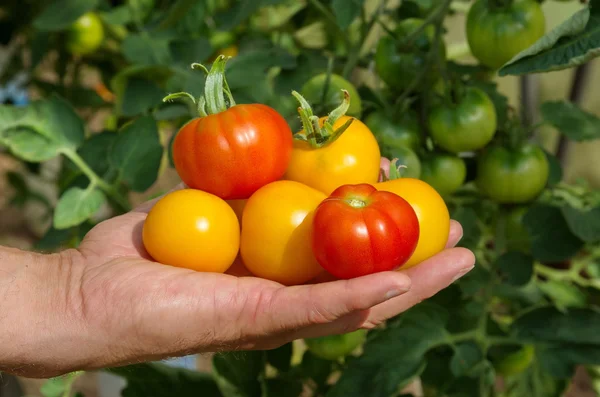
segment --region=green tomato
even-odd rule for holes
[[[403,165],[399,170],[400,176],[406,178],[412,178],[419,179],[421,175],[422,169],[421,161],[415,152],[409,148],[404,146],[396,146],[398,147],[391,148],[385,152],[384,156],[391,160],[398,159],[397,166]]]
[[[507,248],[508,250],[515,251],[529,252],[531,245],[531,238],[523,223],[523,218],[529,208],[525,206],[520,206],[510,210],[506,217],[506,227],[505,231]]]
[[[310,79],[302,88],[300,93],[313,107],[315,114],[319,116],[324,116],[339,106],[342,102],[343,98],[342,89],[348,91],[350,98],[350,105],[346,115],[359,118],[362,113],[362,101],[355,86],[351,82],[336,74],[331,74],[330,79],[323,102],[323,91],[325,87],[327,73],[321,73]]]
[[[356,331],[344,334],[313,338],[304,339],[308,349],[310,351],[316,356],[328,360],[337,360],[350,354],[365,342],[367,333],[367,330],[360,329]]]
[[[416,38],[411,45],[402,46],[392,37],[388,35],[380,39],[376,49],[375,60],[376,71],[384,82],[389,86],[399,91],[404,90],[420,77],[426,65],[427,54],[433,44],[435,33],[433,25],[428,25]],[[423,20],[418,18],[409,18],[401,21],[395,31],[398,41],[409,36],[423,25]],[[425,75],[423,81],[416,87],[417,91],[435,83],[439,77],[439,72],[434,65]],[[442,41],[439,46],[440,58],[445,59],[445,46]]]
[[[539,3],[534,0],[514,0],[503,6],[493,5],[487,0],[477,0],[470,9],[467,17],[466,30],[467,40],[473,55],[483,64],[493,69],[498,69],[523,50],[529,47],[544,35],[546,27],[545,16]]]
[[[456,104],[440,103],[431,110],[428,119],[428,123],[431,135],[437,145],[450,152],[457,153],[477,150],[486,146],[494,137],[497,126],[497,117],[494,104],[486,93],[476,87],[468,87]]]
[[[92,53],[98,49],[104,40],[104,29],[100,18],[93,12],[89,12],[83,15],[72,24],[67,31],[66,43],[66,47],[68,51],[75,55],[84,55]]]
[[[383,111],[377,111],[370,114],[364,121],[367,126],[376,137],[380,145],[383,156],[390,157],[389,151],[399,147],[407,147],[413,150],[418,150],[421,144],[421,135],[419,123],[416,115],[412,112],[404,113],[402,117],[397,121],[392,120]]]
[[[514,204],[524,203],[534,200],[544,189],[549,179],[549,163],[543,150],[538,146],[531,144],[525,144],[514,150],[499,146],[492,146],[482,153],[478,160],[476,184],[482,193],[498,203]]]
[[[493,363],[495,369],[497,373],[505,377],[517,375],[525,371],[532,363],[535,357],[535,349],[533,345],[525,345],[515,352],[507,355]]]
[[[422,160],[421,169],[421,175],[420,179],[432,186],[440,195],[447,196],[456,192],[464,183],[466,179],[467,170],[465,162],[462,158],[452,154],[441,153],[437,153],[428,156]]]

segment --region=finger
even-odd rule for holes
[[[187,188],[187,187],[184,183],[180,183],[177,185],[172,189],[166,193],[158,197],[143,203],[138,206],[131,211],[134,212],[148,213],[156,203],[166,195],[175,191],[180,190]]]
[[[380,173],[379,181],[383,181],[385,175],[386,178],[389,177],[390,160],[384,157],[381,157],[380,164],[380,169],[382,170]]]
[[[455,247],[462,238],[463,236],[463,230],[462,225],[458,222],[454,220],[450,220],[450,228],[449,237],[446,246],[446,248],[451,248]]]
[[[411,287],[411,279],[401,272],[383,272],[349,280],[340,280],[327,283],[299,286],[280,288],[271,297],[268,311],[264,311],[265,321],[273,321],[272,329],[288,329],[292,330],[305,327],[332,323],[350,314],[367,310],[384,302],[406,293]]]
[[[399,272],[409,276],[412,283],[410,291],[398,297],[372,308],[365,327],[372,327],[380,324],[384,321],[405,311],[422,301],[431,297],[447,287],[473,269],[475,262],[475,258],[472,252],[464,248],[450,248],[414,267]]]

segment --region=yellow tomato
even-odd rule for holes
[[[243,212],[241,239],[241,256],[246,268],[256,276],[278,282],[285,285],[302,284],[312,279],[324,271],[318,263],[312,251],[311,243],[312,221],[315,209],[326,197],[323,193],[297,182],[291,181],[276,181],[261,188],[248,199]]]
[[[295,140],[291,159],[284,178],[302,183],[329,195],[337,188],[345,184],[374,183],[378,181],[380,170],[380,149],[375,137],[367,126],[358,119],[354,119],[352,123],[342,135],[331,143],[320,148],[314,148],[307,142],[300,140]],[[350,116],[342,116],[334,125],[334,129],[341,127],[349,120]],[[324,117],[320,119],[322,125],[327,118]]]
[[[406,264],[402,266],[402,270],[418,264],[440,252],[444,249],[449,237],[450,225],[450,218],[448,209],[442,197],[428,184],[420,180],[411,178],[401,178],[375,184],[374,186],[379,190],[395,193],[409,202],[415,211],[419,220],[420,232],[419,240],[415,251]]]
[[[158,201],[148,215],[143,227],[143,239],[144,245],[149,254],[158,262],[168,265],[192,269],[198,271],[223,273],[232,265],[239,251],[240,239],[240,226],[234,211],[225,201],[214,195],[199,190],[183,189],[168,194]]]

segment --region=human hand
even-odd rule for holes
[[[243,349],[270,349],[296,339],[343,333],[362,328],[371,328],[402,312],[446,287],[473,267],[474,257],[469,250],[454,247],[462,235],[462,228],[453,221],[446,250],[418,266],[405,271],[385,272],[350,280],[338,280],[299,286],[285,287],[275,282],[253,277],[242,267],[234,266],[228,274],[204,273],[154,263],[144,248],[141,235],[143,223],[155,199],[126,214],[104,221],[90,231],[78,249],[63,255],[62,277],[66,279],[61,301],[68,302],[69,326],[73,331],[72,338],[57,341],[39,360],[48,359],[37,367],[23,367],[19,373],[28,376],[52,376],[80,369],[95,369],[203,352]]]

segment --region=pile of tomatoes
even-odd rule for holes
[[[416,265],[444,249],[450,229],[449,212],[440,194],[426,182],[410,177],[381,181],[381,151],[374,134],[360,119],[346,115],[351,101],[349,91],[341,90],[341,105],[324,118],[314,115],[310,104],[297,92],[292,93],[300,103],[299,112],[305,128],[294,135],[282,115],[264,104],[235,104],[224,78],[225,57],[218,57],[208,75],[205,97],[198,102],[201,116],[190,121],[181,128],[173,143],[173,158],[176,170],[187,188],[169,193],[158,201],[148,215],[143,228],[143,242],[148,253],[159,263],[202,271],[223,273],[235,267],[242,267],[254,276],[275,281],[285,285],[304,284],[325,275],[344,279]]]

